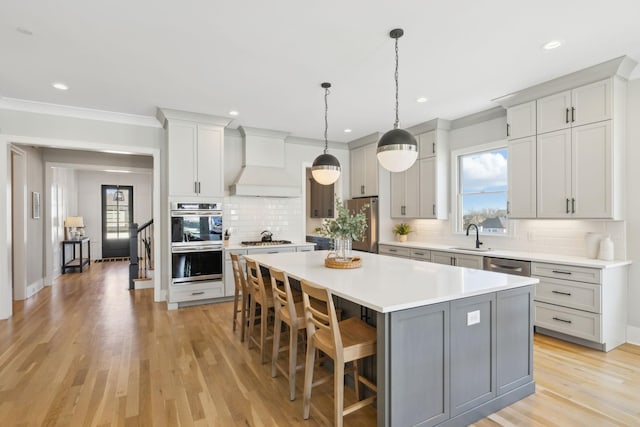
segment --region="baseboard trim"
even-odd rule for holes
[[[26,293],[26,298],[29,298],[37,293],[44,288],[44,278],[40,278],[35,282],[27,286]]]
[[[154,285],[153,280],[149,279],[145,280],[138,280],[134,279],[134,288],[135,290],[146,289],[154,288]]]
[[[640,345],[640,327],[635,326],[627,325],[627,342],[631,344],[638,345]]]

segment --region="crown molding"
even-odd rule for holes
[[[373,143],[377,143],[382,135],[382,132],[375,132],[373,133],[354,140],[348,142],[348,147],[350,150]]]
[[[208,124],[216,126],[226,127],[233,119],[228,117],[192,112],[185,111],[166,108],[158,107],[156,113],[156,117],[163,127],[166,125],[167,120],[180,120],[189,121]]]
[[[490,109],[471,114],[455,119],[451,121],[451,130],[467,127],[472,125],[477,124],[498,118],[506,116],[506,110],[502,107],[498,106]]]
[[[57,104],[48,103],[12,98],[2,97],[0,100],[0,109],[26,112],[84,119],[155,128],[161,128],[161,125],[155,117],[108,111]]]

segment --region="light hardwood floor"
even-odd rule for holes
[[[152,290],[127,291],[127,263],[92,264],[88,272],[67,274],[29,300],[14,303],[14,317],[0,322],[0,426],[289,426],[316,426],[325,424],[316,413],[307,422],[302,419],[301,374],[298,383],[298,399],[291,403],[288,398],[288,383],[284,377],[271,378],[269,363],[261,365],[256,349],[249,351],[232,331],[232,303],[217,304],[167,311],[165,304],[154,304]],[[479,427],[520,425],[573,426],[640,425],[640,347],[625,345],[609,353],[602,353],[541,336],[535,336],[535,374],[537,393],[474,424]],[[370,407],[345,417],[346,426],[375,426],[375,411]],[[331,414],[331,385],[314,390],[313,401],[327,414]]]

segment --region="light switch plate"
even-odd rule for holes
[[[477,310],[476,311],[468,312],[467,315],[467,326],[469,326],[480,323],[480,312],[481,311]]]

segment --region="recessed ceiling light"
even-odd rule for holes
[[[16,31],[24,35],[31,36],[33,35],[33,32],[30,30],[24,27],[18,27],[17,26]]]
[[[424,103],[428,101],[428,98],[424,97],[420,97],[416,99],[416,102],[420,103]]]
[[[229,110],[229,114],[232,116],[238,116],[239,114],[239,112],[235,110],[231,110],[230,112]]]
[[[560,40],[553,40],[546,43],[541,47],[546,50],[550,50],[555,49],[561,46],[564,43]]]
[[[345,131],[343,132],[347,133],[351,133],[352,131],[352,129],[348,128],[343,130]]]
[[[69,89],[69,88],[66,84],[59,82],[56,82],[52,83],[52,85],[53,87],[59,90],[65,91]]]

